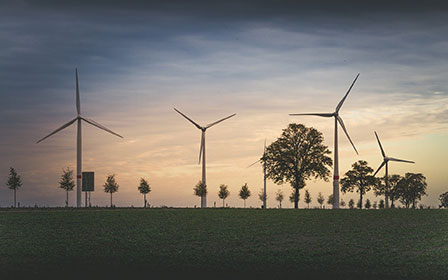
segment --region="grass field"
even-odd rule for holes
[[[60,275],[64,278],[79,278],[84,276],[119,277],[131,275],[143,279],[162,274],[184,278],[193,274],[208,279],[234,276],[278,279],[282,278],[307,279],[333,278],[340,279],[448,279],[448,210],[407,210],[401,209],[379,210],[323,210],[201,209],[100,209],[0,210],[0,279],[24,277],[31,279]]]

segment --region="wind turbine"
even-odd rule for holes
[[[266,206],[267,208],[266,197],[267,199],[266,190],[266,178],[267,180],[266,171],[266,166],[263,162],[264,183],[264,194],[263,205],[263,209],[267,209]],[[247,167],[248,168],[262,161],[260,159],[258,160]],[[266,153],[266,138],[264,144],[264,148],[263,157],[264,157]]]
[[[199,129],[202,131],[199,158],[199,162],[198,162],[200,165],[201,159],[202,156],[202,181],[201,181],[205,186],[206,184],[206,171],[205,142],[205,133],[207,129],[219,123],[236,115],[237,114],[233,114],[229,116],[212,123],[209,124],[205,126],[201,126],[188,117],[184,114],[175,108],[172,108],[189,121]],[[201,198],[201,208],[205,208],[207,207],[206,196],[207,195],[203,195]]]
[[[86,118],[81,115],[80,104],[80,100],[78,78],[78,72],[76,67],[75,71],[76,79],[76,100],[77,116],[73,119],[43,138],[36,142],[39,143],[74,123],[76,120],[77,124],[77,187],[76,189],[77,193],[77,197],[76,204],[77,202],[77,207],[81,207],[81,198],[82,176],[82,147],[81,126],[82,120],[98,128],[106,131],[121,138],[123,138],[122,136],[112,131],[100,124],[91,119]]]
[[[416,163],[412,161],[405,160],[389,157],[387,157],[382,147],[381,143],[377,134],[375,130],[374,132],[377,140],[383,157],[383,161],[379,167],[373,175],[374,176],[380,171],[383,166],[385,166],[385,204],[386,208],[389,208],[389,201],[388,196],[389,192],[388,179],[388,162],[391,161],[401,162],[412,163]]]
[[[356,77],[347,92],[342,99],[336,106],[335,112],[331,113],[316,113],[294,114],[289,114],[295,116],[299,115],[303,115],[325,117],[334,117],[335,121],[334,136],[334,165],[333,188],[333,196],[334,198],[333,209],[339,209],[339,175],[338,152],[338,122],[342,128],[355,151],[358,155],[358,152],[349,135],[341,117],[339,116],[339,112],[344,102],[351,90],[358,78],[360,74],[358,73]]]

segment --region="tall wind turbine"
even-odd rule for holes
[[[263,163],[263,167],[264,181],[264,192],[263,205],[263,209],[267,209],[266,206],[267,208],[266,197],[267,199],[266,190],[266,178],[267,180],[266,171],[266,167],[265,163]],[[248,166],[248,168],[262,161],[260,159]],[[264,148],[263,157],[264,157],[266,153],[266,138],[264,144]]]
[[[175,108],[172,108],[189,121],[199,129],[202,131],[199,158],[199,162],[198,162],[200,165],[201,159],[202,156],[202,181],[201,181],[205,186],[206,184],[206,161],[205,150],[206,152],[205,145],[205,133],[207,129],[219,123],[236,115],[237,114],[233,114],[229,116],[212,123],[209,124],[205,126],[201,126],[188,117],[184,114]],[[201,198],[201,208],[206,208],[207,206],[206,198],[206,194],[204,194]]]
[[[389,199],[388,193],[389,195],[388,175],[388,162],[391,161],[401,162],[412,163],[416,163],[412,161],[405,160],[389,157],[387,157],[382,147],[381,143],[377,134],[375,130],[374,132],[377,140],[383,157],[383,161],[379,167],[376,171],[373,176],[374,176],[380,171],[383,166],[385,166],[385,204],[386,208],[389,208]]]
[[[335,121],[334,136],[334,165],[333,188],[333,194],[334,200],[333,205],[333,209],[339,209],[339,174],[338,151],[338,122],[342,128],[355,151],[358,155],[358,152],[349,135],[341,117],[339,116],[339,112],[344,102],[358,78],[360,74],[358,73],[356,77],[347,92],[342,99],[336,106],[335,112],[331,113],[316,113],[294,114],[289,114],[295,116],[299,115],[303,115],[325,117],[334,117]]]
[[[81,115],[80,104],[79,86],[78,79],[78,72],[76,67],[75,71],[76,79],[76,100],[77,116],[73,119],[43,138],[36,142],[38,143],[53,135],[74,123],[76,120],[77,124],[77,187],[76,189],[77,193],[77,197],[76,204],[77,202],[77,207],[81,207],[81,198],[82,176],[82,143],[81,122],[82,120],[98,128],[106,131],[121,138],[123,138],[122,136],[110,130],[104,126],[98,123],[91,119],[86,118]]]

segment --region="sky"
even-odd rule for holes
[[[439,194],[448,191],[447,147],[448,137],[448,10],[441,0],[414,5],[401,0],[393,4],[381,1],[314,1],[310,3],[295,1],[130,1],[48,1],[0,1],[0,157],[0,207],[12,205],[13,193],[6,186],[10,165],[22,176],[23,184],[17,195],[22,206],[64,206],[65,192],[57,187],[63,168],[76,169],[76,124],[37,144],[38,140],[75,117],[75,67],[79,72],[81,113],[122,135],[124,140],[83,123],[83,171],[95,171],[95,191],[92,195],[92,205],[107,206],[110,198],[101,188],[108,174],[115,174],[120,187],[113,200],[117,206],[142,206],[144,197],[136,190],[141,177],[148,179],[153,189],[147,198],[152,206],[192,207],[200,205],[200,198],[193,195],[193,187],[201,178],[201,167],[198,163],[200,131],[174,111],[174,106],[203,126],[233,113],[237,115],[206,131],[208,206],[223,205],[217,194],[221,183],[229,186],[230,196],[225,202],[232,207],[243,207],[243,201],[236,195],[243,184],[247,182],[253,195],[247,200],[247,207],[260,207],[259,192],[263,185],[262,167],[258,165],[246,168],[261,157],[265,138],[268,144],[276,140],[289,123],[295,122],[316,128],[324,134],[325,144],[333,151],[334,124],[331,119],[289,116],[290,113],[332,112],[359,72],[360,76],[340,112],[359,154],[355,153],[347,139],[339,128],[340,177],[358,160],[366,160],[374,170],[381,164],[382,158],[374,134],[376,130],[388,156],[416,161],[412,164],[390,162],[390,174],[421,173],[427,177],[427,194],[420,203],[437,207]],[[313,198],[312,207],[317,206],[316,197],[320,191],[325,197],[332,193],[332,182],[309,180],[306,186]],[[292,187],[268,182],[268,207],[276,207],[275,194],[279,188],[288,198]],[[346,201],[359,198],[356,192],[340,196]],[[382,199],[369,192],[366,197],[373,202]],[[70,192],[70,205],[75,205],[75,192]],[[293,207],[286,198],[282,207]],[[306,206],[301,199],[299,207]]]

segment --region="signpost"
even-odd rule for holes
[[[82,172],[82,191],[85,192],[85,207],[87,207],[91,205],[90,202],[90,192],[94,191],[94,172]]]

